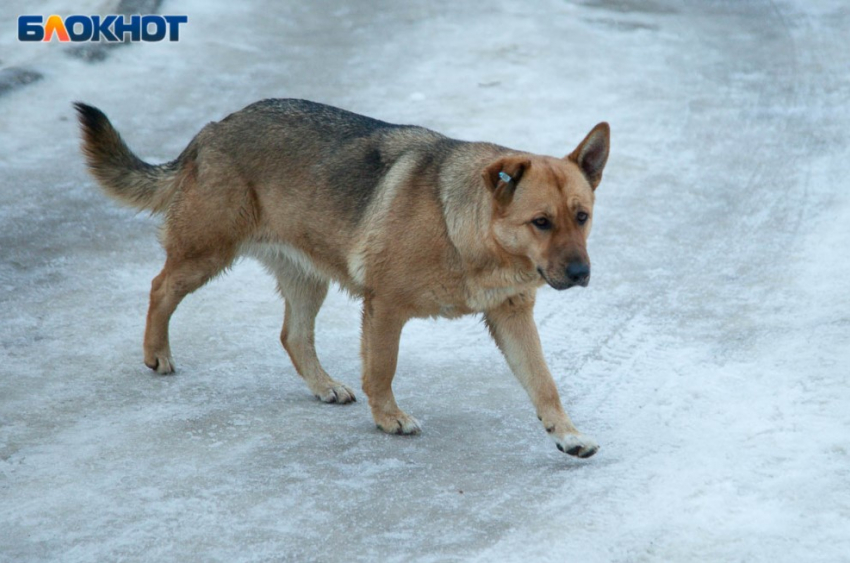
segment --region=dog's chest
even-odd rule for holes
[[[508,286],[510,287],[482,288],[470,288],[467,295],[467,306],[475,312],[483,312],[490,310],[499,306],[507,300],[530,288],[524,287]]]
[[[536,285],[526,282],[513,285],[497,286],[486,286],[476,283],[477,280],[465,280],[465,282],[453,289],[456,291],[447,291],[445,286],[440,289],[444,291],[435,291],[431,294],[433,298],[429,308],[430,316],[446,318],[455,318],[465,315],[485,312],[498,307],[511,298],[535,289]]]

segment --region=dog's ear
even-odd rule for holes
[[[490,190],[495,200],[503,207],[509,205],[512,200],[520,179],[530,165],[530,159],[522,155],[513,155],[501,158],[486,167],[482,174],[485,184]]]
[[[582,171],[594,191],[602,179],[602,173],[608,159],[610,140],[610,127],[605,121],[596,125],[578,146],[566,159],[576,163]]]

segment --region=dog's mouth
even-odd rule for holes
[[[582,282],[576,282],[569,279],[568,278],[560,280],[552,280],[547,276],[542,268],[538,267],[537,270],[543,280],[551,287],[559,291],[568,289],[576,285],[584,287],[588,286],[589,278],[584,279]]]

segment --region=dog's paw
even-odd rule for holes
[[[149,368],[157,372],[158,374],[163,375],[173,374],[175,370],[176,366],[171,355],[166,353],[167,354],[156,354],[151,358],[146,358],[144,363]]]
[[[325,388],[315,393],[316,398],[325,403],[338,404],[348,404],[357,401],[353,391],[348,387],[340,383],[334,382]]]
[[[564,435],[555,437],[556,445],[559,450],[569,455],[581,458],[588,458],[592,456],[598,451],[599,447],[597,443],[592,439],[581,434],[566,434]]]
[[[402,435],[415,435],[421,433],[421,428],[418,421],[411,416],[399,410],[392,414],[374,416],[377,428],[389,434]]]

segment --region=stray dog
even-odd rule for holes
[[[588,285],[591,270],[585,242],[591,229],[594,199],[609,153],[609,125],[601,122],[564,158],[535,155],[488,143],[458,141],[421,127],[391,124],[321,104],[295,99],[266,99],[204,127],[174,161],[156,166],[137,159],[100,109],[76,102],[89,170],[108,194],[130,205],[166,215],[162,239],[167,256],[163,271],[153,279],[144,340],[144,364],[162,375],[175,371],[168,336],[169,319],[182,299],[245,255],[256,257],[275,276],[286,305],[281,340],[297,371],[315,396],[329,404],[355,401],[353,390],[329,377],[319,362],[314,345],[314,322],[332,281],[362,300],[362,385],[378,428],[392,434],[417,434],[420,424],[398,407],[391,388],[403,325],[413,317],[454,317],[482,312],[488,329],[532,401],[543,426],[562,452],[585,459],[598,451],[597,443],[577,430],[563,408],[555,384],[545,362],[532,312],[537,288],[547,283],[557,290]]]

